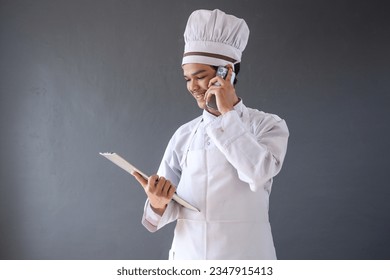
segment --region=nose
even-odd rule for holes
[[[196,80],[195,79],[191,79],[188,83],[188,90],[191,92],[196,92],[199,88],[199,86]]]

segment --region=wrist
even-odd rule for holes
[[[166,207],[167,209],[167,203],[165,206],[161,207],[156,207],[151,204],[150,205],[150,206],[153,211],[161,216],[162,216],[165,211]]]
[[[241,101],[240,98],[239,98],[236,96],[233,101],[231,107],[230,107],[223,109],[220,110],[221,114],[225,114],[229,112],[234,110],[234,106],[235,106]]]
[[[229,112],[234,110],[234,107],[233,107],[231,108],[230,108],[223,110],[220,111],[221,115],[223,115],[227,113],[229,113]]]

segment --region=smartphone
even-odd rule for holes
[[[207,107],[212,109],[218,111],[218,109],[216,101],[216,97],[215,95],[211,95],[210,99],[206,102],[206,105]],[[228,68],[227,68],[223,66],[219,66],[217,70],[216,76],[219,76],[225,79],[228,73]],[[234,71],[232,74],[231,81],[232,85],[234,83],[235,75]],[[219,86],[219,83],[218,83],[213,84]]]

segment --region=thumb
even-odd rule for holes
[[[134,171],[130,174],[133,175],[135,178],[142,186],[144,189],[147,185],[147,181],[148,182],[142,175],[135,171]]]

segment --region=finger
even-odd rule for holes
[[[223,78],[219,76],[216,76],[211,79],[210,80],[208,85],[208,89],[209,88],[213,86],[220,86],[224,83],[224,79]]]
[[[176,191],[176,187],[172,185],[171,185],[168,191],[167,197],[170,199],[171,199]]]
[[[212,92],[210,88],[209,90],[207,90],[204,96],[204,99],[207,103],[210,99],[212,97],[210,96],[214,94]]]
[[[167,179],[162,190],[162,194],[164,197],[168,197],[168,194],[170,189],[172,185],[170,181],[168,180]]]
[[[158,183],[159,177],[158,175],[153,175],[149,177],[148,183],[148,187],[150,191],[155,191],[157,183]]]
[[[233,66],[230,64],[229,64],[224,67],[228,68],[228,72],[226,77],[225,80],[230,81],[232,77],[234,71],[233,70]]]
[[[146,187],[148,182],[142,175],[135,171],[131,173],[135,178],[142,186],[143,187],[145,188]]]
[[[162,194],[165,182],[166,182],[166,179],[164,177],[160,177],[156,183],[155,186],[155,194],[160,195]]]

